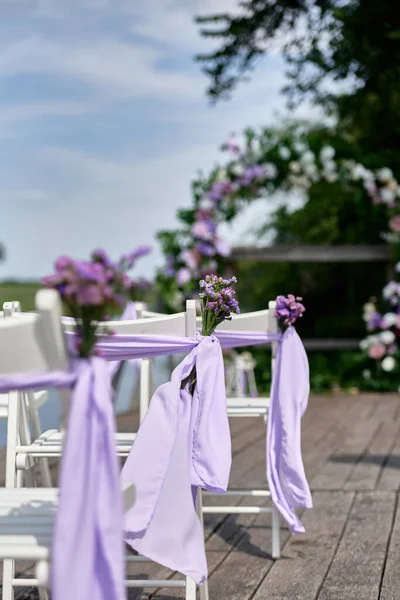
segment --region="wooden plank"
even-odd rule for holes
[[[342,538],[326,579],[317,600],[378,600],[381,576],[385,562],[387,550],[395,508],[395,496],[394,492],[378,491],[372,492],[359,492],[356,497]]]
[[[376,436],[354,469],[349,479],[344,486],[344,490],[370,490],[375,489],[384,465],[388,458],[389,454],[395,443],[396,439],[399,434],[399,425],[393,421],[382,425]],[[344,457],[340,458],[343,462]]]
[[[351,474],[360,457],[366,452],[370,443],[377,433],[380,427],[379,423],[372,419],[366,419],[366,411],[370,408],[366,404],[365,407],[361,407],[359,413],[357,422],[353,430],[348,433],[347,438],[342,445],[339,451],[334,454],[331,460],[326,461],[320,472],[311,480],[310,484],[312,488],[317,490],[342,489],[345,483]],[[346,456],[346,462],[340,462],[340,456]]]
[[[250,260],[268,262],[389,262],[391,258],[391,250],[389,245],[339,245],[335,246],[321,245],[276,245],[272,246],[261,247],[251,246],[238,246],[233,248],[231,256],[233,260]]]
[[[388,456],[386,461],[383,466],[380,478],[377,484],[377,489],[388,490],[400,490],[400,438],[395,443],[391,450],[391,452]]]
[[[256,600],[314,600],[323,582],[337,547],[353,501],[353,493],[337,492],[317,492],[314,496],[314,509],[305,513],[302,520],[307,533],[290,539],[284,548],[283,559],[275,563],[263,581],[253,599]],[[343,593],[342,600],[348,600],[347,596]]]
[[[397,506],[396,513],[386,562],[382,582],[379,600],[398,600],[400,587],[400,571],[399,567],[400,561],[400,507],[398,503]]]

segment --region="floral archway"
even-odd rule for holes
[[[200,278],[209,273],[225,269],[231,250],[229,245],[219,234],[219,224],[232,222],[250,202],[262,198],[269,199],[277,192],[296,192],[302,195],[306,201],[312,187],[322,181],[358,194],[373,211],[379,204],[387,214],[388,228],[381,236],[387,242],[397,245],[400,240],[400,187],[391,170],[385,167],[370,169],[352,158],[348,151],[325,142],[323,136],[312,135],[301,125],[293,125],[281,130],[269,128],[256,131],[248,128],[242,136],[233,136],[221,147],[225,159],[207,175],[201,175],[192,182],[193,207],[177,212],[181,227],[174,231],[161,231],[158,236],[167,262],[157,275],[158,286],[171,309],[179,309],[184,298],[192,295]],[[374,358],[379,356],[381,361],[389,351],[393,354],[393,342],[385,345],[385,352],[382,356],[382,348],[368,351],[375,338],[361,345]],[[400,287],[396,287],[397,306],[400,313]],[[366,312],[378,312],[375,306],[367,305]],[[386,366],[391,366],[392,361],[386,361]]]

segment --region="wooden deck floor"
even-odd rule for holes
[[[312,397],[303,422],[303,454],[307,474],[313,493],[314,509],[304,513],[302,520],[308,533],[292,538],[284,526],[282,532],[282,558],[278,561],[270,560],[271,532],[269,515],[206,516],[206,545],[210,576],[209,585],[211,600],[400,600],[400,510],[398,506],[400,479],[400,395],[366,395],[353,397]],[[265,480],[265,427],[261,419],[235,419],[231,422],[234,454],[231,487],[261,487]],[[183,590],[161,590],[131,589],[128,600],[162,599],[183,598]],[[129,565],[129,575],[138,578],[162,578],[175,575],[161,567],[153,565]],[[133,417],[129,415],[121,419],[121,428],[133,425]],[[17,595],[20,600],[36,597],[26,589]],[[227,498],[212,501],[227,503]]]

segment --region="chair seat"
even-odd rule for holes
[[[54,518],[58,500],[58,489],[50,488],[21,488],[17,489],[0,489],[0,559],[11,558],[17,560],[46,560],[49,556]]]
[[[234,417],[235,416],[241,417],[248,416],[255,416],[253,417],[261,416],[265,417],[267,415],[270,402],[270,397],[235,397],[233,398],[227,397],[227,408],[228,416]]]
[[[54,429],[43,432],[40,437],[36,439],[33,443],[28,446],[17,446],[17,453],[28,455],[39,458],[42,457],[54,457],[61,456],[64,438],[64,431]],[[137,433],[117,433],[115,437],[117,455],[123,457],[128,456]]]
[[[0,489],[0,560],[6,559],[23,560],[48,560],[50,553],[53,527],[58,501],[59,490],[55,488],[14,488],[14,489]],[[133,485],[124,485],[122,490],[123,494],[124,510],[128,511],[135,503],[135,490]]]

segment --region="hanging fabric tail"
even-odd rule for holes
[[[52,600],[88,599],[95,600],[121,600],[125,599],[124,577],[123,512],[118,459],[115,452],[115,420],[112,402],[108,365],[102,358],[78,361],[77,382],[74,389],[69,415],[69,422],[62,459],[60,478],[60,497],[54,532],[52,562]]]
[[[125,517],[125,540],[137,551],[155,561],[192,578],[197,584],[202,584],[207,577],[207,569],[203,531],[195,510],[196,488],[200,486],[215,491],[225,492],[228,483],[231,461],[231,445],[227,414],[222,353],[218,340],[214,337],[204,338],[176,368],[172,374],[171,381],[159,387],[154,394],[122,473],[122,482],[136,485],[136,503]],[[187,379],[196,366],[197,384],[192,398],[187,388],[181,389],[183,381]]]
[[[273,378],[267,428],[267,476],[272,500],[287,522],[292,533],[297,534],[305,531],[295,512],[294,508],[312,508],[312,500],[303,465],[301,449],[301,419],[307,407],[309,392],[309,369],[307,357],[303,344],[294,327],[289,327],[283,335],[278,347],[278,353]]]

